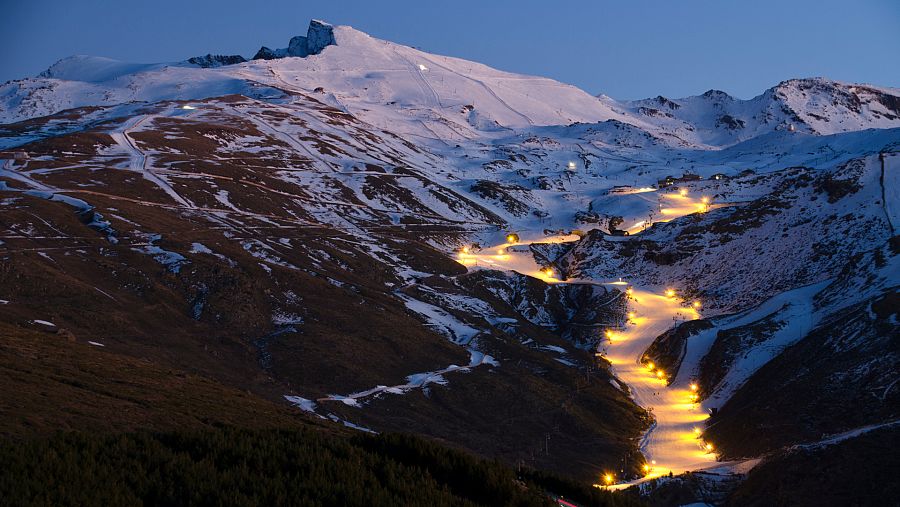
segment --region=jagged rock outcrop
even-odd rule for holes
[[[189,58],[186,62],[204,68],[208,68],[219,67],[227,65],[233,65],[247,61],[242,55],[220,55],[206,54],[208,55]]]
[[[266,60],[270,60],[286,56],[284,54],[280,55],[278,53],[279,50],[273,50],[263,45],[251,59],[252,60],[256,60],[261,59]]]
[[[273,50],[263,45],[252,59],[264,59],[268,60],[287,57],[305,57],[311,55],[319,54],[325,47],[336,44],[332,25],[319,20],[311,20],[306,36],[296,36],[291,39],[287,48],[277,49]]]

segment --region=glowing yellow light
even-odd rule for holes
[[[648,369],[652,371],[655,367],[655,364],[653,362],[649,362],[647,365]]]
[[[701,429],[698,427],[694,427],[693,430],[694,434],[699,435],[701,434]]]
[[[552,268],[545,268],[543,271],[546,276],[551,277],[554,275],[554,272]]]
[[[501,248],[497,250],[497,254],[499,255],[503,255],[505,253],[505,249]]]
[[[667,289],[665,292],[666,297],[671,298],[675,297],[676,293],[677,292],[673,289]]]
[[[688,190],[686,189],[680,189],[679,194],[682,196],[686,196],[688,194]]]
[[[705,448],[707,452],[712,452],[714,448],[713,444],[709,443],[705,443]]]
[[[702,197],[701,200],[702,203],[707,204],[711,201],[710,200],[709,197]]]
[[[644,464],[643,467],[643,469],[645,473],[649,473],[651,469],[650,465],[646,464]]]
[[[603,479],[606,484],[612,484],[614,478],[612,474],[606,474]]]
[[[515,243],[519,241],[519,238],[517,234],[507,234],[506,239],[507,243]]]
[[[631,319],[637,318],[636,317],[636,313],[634,312],[629,312],[628,314],[628,318]]]
[[[666,373],[662,370],[657,370],[656,375],[657,377],[661,379],[664,378],[665,374]]]
[[[633,294],[633,288],[630,287],[626,289],[626,294],[630,296],[631,295]]]
[[[702,307],[702,303],[698,300],[692,303],[692,306],[696,309],[698,309]]]
[[[467,254],[471,251],[470,250],[469,246],[465,246],[463,247],[462,248],[462,253]]]
[[[690,389],[695,392],[698,391],[699,387],[696,383],[692,383],[691,385],[690,383]]]
[[[654,465],[658,464],[657,463],[656,460],[651,460],[651,464]]]

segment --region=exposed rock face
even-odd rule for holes
[[[325,47],[336,44],[335,38],[333,32],[333,26],[320,20],[311,20],[306,36],[296,36],[290,39],[288,47],[274,50],[264,46],[257,52],[253,59],[265,59],[267,60],[288,57],[305,57],[311,55],[319,54]]]
[[[203,68],[221,67],[221,66],[237,64],[247,61],[242,55],[220,55],[206,54],[208,55],[189,58],[188,63],[196,65]]]
[[[263,45],[258,51],[250,60],[255,60],[260,59],[269,60],[278,58],[283,57],[283,55],[279,56],[277,53],[277,50],[273,50]]]
[[[712,100],[716,102],[731,102],[735,99],[727,93],[723,91],[714,89],[710,89],[702,95],[705,98]]]
[[[657,96],[655,100],[659,103],[660,106],[664,106],[670,108],[668,109],[674,110],[679,109],[681,106],[673,101],[665,97],[660,95],[661,96]]]
[[[726,114],[718,118],[716,125],[717,127],[724,126],[729,129],[734,130],[744,128],[745,124],[745,121],[734,117],[730,115]]]
[[[290,39],[289,44],[287,50],[287,54],[291,56],[295,56],[302,57],[308,56],[307,44],[308,38],[303,36],[295,36]]]
[[[782,100],[799,99],[816,112],[803,111],[808,115],[822,122],[828,122],[836,111],[845,111],[857,114],[867,114],[879,119],[895,120],[900,118],[900,98],[889,90],[871,86],[839,83],[823,78],[789,79],[780,83],[774,89],[775,95]]]
[[[312,20],[307,32],[306,43],[308,54],[318,54],[327,46],[336,44],[333,32],[333,26],[320,20]]]

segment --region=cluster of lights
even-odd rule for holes
[[[676,290],[672,288],[667,288],[664,293],[665,297],[672,299],[676,298],[677,294]],[[702,302],[699,300],[695,300],[691,303],[691,307],[696,310],[700,310],[702,307]]]
[[[698,403],[700,398],[698,391],[699,391],[699,386],[696,382],[692,382],[689,386],[690,391],[691,391],[690,395],[690,399],[692,403]]]
[[[703,213],[709,211],[711,199],[705,196],[701,198],[701,203],[698,207],[700,212]]]
[[[655,374],[656,378],[662,380],[666,380],[666,374],[664,370],[656,367],[656,365],[652,362],[646,362],[646,366],[650,372]]]
[[[711,454],[715,451],[715,447],[712,443],[702,440],[702,429],[694,426],[692,430],[694,435],[700,442],[701,447],[706,453]],[[648,369],[656,378],[665,381],[667,378],[665,371],[649,361],[644,364]],[[700,398],[699,393],[699,385],[695,382],[691,382],[689,386],[690,392],[690,398],[692,403],[698,403]],[[648,463],[642,464],[642,469],[645,476],[651,475],[657,461],[651,460],[652,465]],[[611,473],[607,473],[602,476],[602,481],[604,485],[609,486],[613,484],[615,480],[615,476]],[[677,294],[676,290],[672,288],[665,289],[665,297],[672,299],[676,298]],[[694,300],[689,306],[698,311],[702,306],[701,300]],[[611,342],[616,334],[611,330],[605,330],[605,335]],[[632,321],[638,316],[633,310],[627,313],[628,320]],[[710,202],[709,197],[703,197],[701,201],[707,210]],[[628,287],[625,291],[626,295],[630,297],[634,294],[632,287]],[[683,197],[687,195],[687,189],[681,189],[680,193]],[[543,272],[547,273],[546,268]]]

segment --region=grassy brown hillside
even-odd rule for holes
[[[9,402],[18,416],[36,421],[33,431],[9,422],[9,434],[50,432],[57,428],[169,429],[207,420],[246,428],[305,417],[284,399],[287,394],[313,400],[405,383],[410,376],[470,363],[470,353],[489,354],[494,360],[401,395],[379,393],[352,407],[333,401],[318,401],[313,419],[330,418],[381,431],[415,431],[486,456],[567,474],[589,483],[607,468],[638,473],[637,441],[649,419],[610,380],[608,368],[571,342],[565,324],[572,309],[587,332],[617,309],[594,311],[592,307],[615,294],[599,287],[592,293],[560,292],[535,279],[512,301],[492,293],[522,286],[521,280],[486,281],[469,275],[446,251],[470,233],[470,227],[500,221],[490,210],[410,167],[424,155],[416,146],[372,129],[310,98],[299,97],[290,110],[232,96],[206,101],[196,115],[167,117],[171,104],[147,105],[133,119],[111,118],[83,131],[46,138],[23,146],[31,158],[8,166],[0,188],[0,258],[0,319],[12,350],[18,351],[31,335],[43,338],[44,356],[74,357],[72,364],[33,363],[28,382],[36,387],[47,381],[44,397],[19,396]],[[462,343],[426,316],[411,309],[410,301],[427,302],[476,333],[471,342]],[[84,375],[66,370],[91,357],[107,358],[108,367]],[[248,406],[212,391],[235,392],[253,402]],[[351,168],[330,162],[334,155],[353,161]],[[553,322],[530,321],[544,312],[554,316]],[[452,307],[453,301],[471,302],[471,308]],[[122,393],[111,387],[135,386]],[[233,408],[220,412],[218,402]]]

